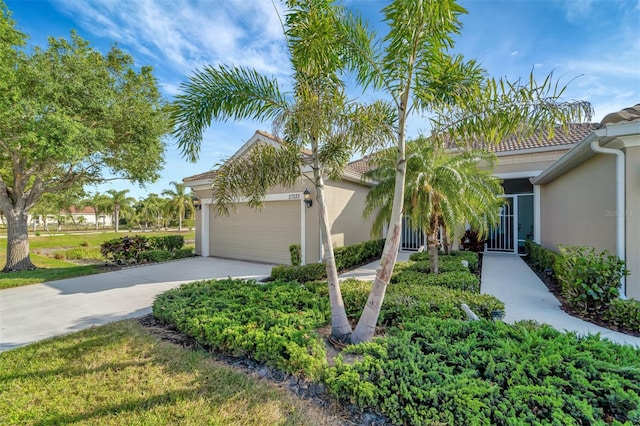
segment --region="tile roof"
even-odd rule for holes
[[[611,113],[606,115],[602,120],[599,127],[603,127],[610,124],[616,124],[621,122],[632,121],[640,120],[640,103],[639,103],[631,107],[625,108],[620,111]]]
[[[199,180],[204,180],[213,179],[217,171],[215,170],[211,170],[206,172],[183,178],[183,182],[191,182]]]
[[[559,126],[554,130],[553,137],[549,137],[549,131],[542,131],[526,138],[521,138],[515,135],[508,138],[495,145],[490,145],[482,143],[474,143],[463,147],[469,149],[485,149],[497,153],[503,153],[520,150],[556,147],[568,149],[573,145],[583,139],[596,129],[597,125],[593,123],[586,123],[582,124],[570,124],[566,132]]]

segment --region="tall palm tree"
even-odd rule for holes
[[[110,208],[111,202],[109,196],[100,193],[100,192],[96,192],[88,198],[84,200],[84,204],[93,208],[94,209],[95,229],[98,230],[99,228],[99,220],[100,216],[110,212]]]
[[[438,273],[438,247],[440,243],[438,236],[440,229],[445,234],[464,227],[467,223],[482,235],[488,232],[489,227],[497,222],[500,208],[504,204],[501,196],[504,192],[499,179],[490,174],[496,156],[490,152],[476,150],[453,153],[441,143],[437,142],[430,143],[423,137],[407,143],[407,154],[404,211],[416,228],[424,232],[427,237],[432,272]],[[389,221],[393,198],[393,189],[395,182],[395,152],[386,150],[373,157],[371,162],[372,170],[366,176],[378,183],[368,194],[365,212],[366,217],[376,213],[374,221],[374,232],[380,232],[384,223]],[[479,168],[480,162],[485,167]]]
[[[167,189],[162,191],[162,195],[169,196],[168,206],[170,206],[174,213],[178,218],[178,222],[179,232],[182,232],[182,222],[185,217],[187,211],[193,213],[194,209],[190,193],[187,193],[186,187],[184,184],[173,181],[169,183],[174,186],[174,189]]]
[[[268,189],[276,185],[289,187],[306,178],[314,185],[328,281],[332,320],[332,337],[341,340],[348,340],[352,330],[344,308],[336,267],[324,193],[324,179],[340,177],[353,152],[363,152],[373,146],[380,146],[389,139],[393,112],[384,101],[366,105],[348,101],[345,92],[345,84],[339,77],[340,71],[354,67],[355,50],[369,50],[370,41],[360,22],[330,0],[287,0],[285,31],[293,71],[292,92],[284,92],[276,80],[265,77],[254,70],[242,67],[207,67],[195,73],[188,83],[182,85],[183,94],[179,95],[173,109],[173,114],[178,144],[192,161],[198,155],[204,129],[212,120],[249,119],[273,122],[274,133],[282,135],[280,146],[256,145],[244,156],[231,159],[218,169],[213,186],[218,212],[226,215],[239,195],[248,197],[250,207],[260,207]],[[303,167],[311,167],[311,177],[302,173]]]
[[[131,209],[131,204],[136,200],[132,197],[127,197],[128,189],[123,190],[119,191],[112,189],[106,191],[109,194],[110,198],[111,211],[114,213],[115,232],[119,232],[119,223],[121,214],[129,212]]]

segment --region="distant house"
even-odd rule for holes
[[[523,140],[513,137],[493,146],[472,145],[466,148],[483,148],[492,150],[499,159],[493,173],[504,180],[505,202],[498,226],[491,230],[486,242],[486,250],[522,254],[526,239],[532,239],[546,247],[557,249],[557,245],[586,245],[601,250],[607,249],[625,260],[631,273],[626,282],[626,296],[640,299],[640,104],[632,108],[608,115],[600,124],[577,124],[569,126],[566,132],[558,127],[552,136],[544,131]],[[316,262],[322,257],[316,209],[305,209],[303,198],[304,184],[294,188],[273,188],[267,195],[265,208],[258,212],[249,209],[244,202],[238,204],[238,213],[226,218],[214,215],[211,187],[215,170],[185,178],[183,183],[193,188],[203,203],[202,210],[196,213],[196,253],[207,256],[217,256],[277,263],[289,263],[289,244],[302,244],[305,263]],[[370,185],[360,179],[369,166],[368,156],[349,164],[341,180],[327,183],[327,196],[332,234],[336,247],[370,239],[371,221],[363,219],[362,212]],[[424,244],[422,235],[404,222],[401,249],[414,251]],[[257,142],[278,143],[276,137],[259,131],[234,155],[240,155]]]

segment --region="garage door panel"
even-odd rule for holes
[[[215,256],[273,263],[290,263],[289,245],[300,242],[300,201],[283,201],[281,202],[267,202],[262,210],[256,211],[245,204],[237,205],[238,213],[232,213],[227,217],[212,217],[211,222],[211,254]]]

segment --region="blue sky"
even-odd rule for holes
[[[113,42],[132,55],[137,65],[152,65],[165,97],[170,101],[179,91],[180,83],[186,81],[194,70],[207,64],[223,64],[249,66],[286,84],[290,73],[279,16],[284,8],[278,1],[261,0],[5,0],[19,29],[28,34],[32,45],[46,46],[47,36],[68,38],[73,28],[96,49],[106,52]],[[532,69],[541,80],[551,71],[565,83],[573,79],[565,95],[567,99],[589,100],[595,108],[594,121],[599,121],[606,114],[640,102],[640,0],[461,0],[468,13],[462,17],[464,27],[454,50],[478,61],[495,77],[527,78]],[[183,177],[205,171],[232,154],[258,129],[270,131],[270,123],[240,122],[236,123],[215,123],[206,131],[199,162],[195,164],[184,161],[170,138],[167,142],[166,164],[159,181],[143,189],[121,181],[100,186],[98,190],[129,188],[136,198],[168,188],[170,181],[181,181]],[[383,35],[385,30],[380,11],[387,2],[378,0],[348,0],[344,4],[360,13]],[[414,136],[426,127],[422,118],[416,115],[409,123],[409,134]]]

